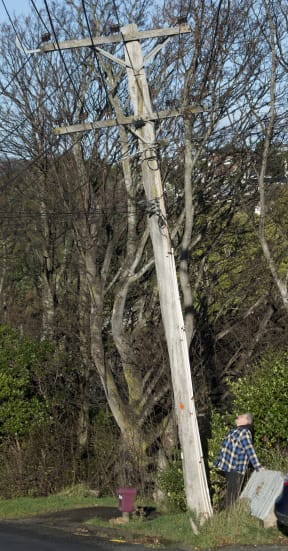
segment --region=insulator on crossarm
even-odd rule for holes
[[[41,41],[44,42],[49,42],[51,39],[51,35],[48,31],[47,33],[43,33],[41,37]]]

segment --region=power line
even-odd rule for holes
[[[121,33],[124,44],[125,49],[127,53],[128,58],[130,63],[131,69],[132,67],[133,72],[135,72],[135,67],[134,69],[133,64],[130,55],[129,50],[126,46],[125,41],[125,37],[124,37],[122,32],[121,31],[121,27],[119,15],[117,6],[115,0],[112,0],[114,8],[119,29]],[[139,93],[140,93],[142,101],[145,103],[145,99],[143,95],[143,91],[141,87],[138,83],[138,81],[136,78],[137,88]],[[157,110],[156,113],[157,115]]]
[[[82,5],[86,23],[93,48],[93,51],[98,68],[99,73],[105,90],[106,96],[107,99],[112,109],[114,108],[114,107],[110,98],[110,94],[107,87],[105,80],[103,77],[102,72],[97,54],[91,29],[87,13],[85,2],[85,0],[82,0]],[[119,18],[116,6],[114,1],[114,7],[116,10],[116,12],[117,20],[120,28]],[[121,156],[122,161],[126,156],[122,155]],[[142,91],[140,87],[140,91],[142,95]],[[116,113],[116,117],[117,119],[117,115]],[[128,54],[129,56],[129,51]]]
[[[106,94],[109,100],[109,95],[106,89]],[[97,59],[96,53],[94,50],[94,54],[96,57]],[[58,86],[57,90],[61,89],[60,88],[60,86]],[[85,8],[85,4],[83,0],[84,9]],[[119,21],[119,18],[118,14],[117,12],[117,17]],[[91,30],[89,26],[89,31],[91,34]],[[66,78],[69,78],[70,74],[68,72],[68,77]],[[41,157],[41,154],[38,158],[38,161]],[[51,97],[53,93],[49,96],[47,97]],[[15,128],[18,129],[20,125]],[[116,7],[115,3],[114,1],[114,6]],[[54,144],[52,144],[51,147],[52,148]],[[86,17],[87,17],[87,13],[85,12],[86,13]],[[34,5],[35,5],[34,1],[33,4]],[[178,56],[178,60],[179,62],[179,58]],[[101,73],[101,76],[103,79],[102,75]],[[22,120],[21,123],[19,124],[22,124]],[[37,11],[39,14],[38,10]],[[3,3],[3,0],[2,1]],[[117,11],[117,8],[116,9]],[[88,18],[87,19],[88,21]],[[89,25],[89,22],[88,23]],[[45,99],[44,100],[45,102]],[[28,118],[27,119],[28,121]],[[88,132],[87,133],[88,135]],[[33,162],[34,164],[34,161]]]
[[[31,56],[26,58],[26,60],[16,73],[1,91],[0,96],[4,94],[6,92],[13,82],[25,67],[26,65],[30,60]],[[18,33],[13,21],[7,8],[6,4],[4,0],[1,0],[3,6],[6,13],[8,17],[8,19],[15,33],[15,35],[18,39],[20,44],[21,44],[21,40]]]
[[[32,4],[33,7],[44,27],[50,36],[50,32],[45,22],[34,1],[35,0],[31,0]],[[82,96],[80,97],[78,90],[77,92],[77,96],[82,105],[82,112],[84,112],[85,104],[85,102],[87,107],[87,103]],[[65,62],[64,65],[68,77],[71,83],[72,81],[72,78],[69,71],[67,73],[67,67],[65,67]],[[93,109],[97,111],[98,109],[95,105],[94,97],[92,94],[93,108]],[[90,57],[90,53],[84,57],[83,63],[86,63],[86,60]],[[55,37],[56,33],[54,26],[53,28],[53,33]],[[50,12],[49,13],[49,19],[51,22],[52,18]],[[61,58],[64,63],[64,57],[61,55]],[[72,84],[73,88],[75,92],[75,89],[73,82]],[[61,50],[60,54],[62,54]],[[80,62],[79,65],[80,67]]]
[[[59,42],[56,33],[52,19],[47,2],[47,0],[44,0],[44,3],[48,16],[51,27],[55,40],[58,49],[60,54],[61,59],[63,63],[65,70],[72,85],[74,91],[76,95],[81,103],[81,104],[83,108],[83,99],[84,98],[80,97],[79,92],[76,87],[69,71],[64,57],[62,51],[59,46]]]
[[[31,59],[32,56],[29,56],[17,73],[16,73],[1,94],[4,94],[5,92],[21,71]],[[47,154],[47,150],[35,157],[33,160],[24,170],[24,172],[28,170],[40,160]],[[1,0],[3,4],[15,33],[17,37],[18,34],[5,4],[4,0]],[[23,122],[30,121],[30,116],[27,116],[25,120],[21,119],[21,121],[18,125],[14,126],[13,131],[16,132],[19,128],[23,126]],[[47,30],[47,28],[33,0],[31,0],[34,8],[41,21],[45,26]],[[58,86],[58,90],[69,77],[71,82],[71,77],[64,61],[64,65],[66,68],[67,76],[65,80]],[[10,128],[8,133],[7,131],[7,136],[4,136],[0,142],[0,144],[6,141],[8,135],[11,135],[11,130]],[[55,92],[55,90],[53,90],[50,95],[43,98],[42,106],[47,99],[47,97],[51,98]],[[14,182],[18,176],[18,175],[15,176],[8,182],[9,184]],[[50,144],[51,150],[55,145],[55,143]],[[21,170],[21,175],[23,174],[23,170]],[[24,52],[27,51],[23,48]],[[37,108],[35,108],[35,113]],[[60,141],[58,138],[58,143]]]
[[[93,49],[93,54],[95,58],[100,76],[106,95],[106,99],[110,105],[113,110],[113,106],[110,99],[110,95],[104,78],[102,72],[102,71],[97,54],[90,25],[89,22],[86,9],[85,2],[86,1],[82,0],[82,5],[87,26]]]

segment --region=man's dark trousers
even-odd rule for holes
[[[225,472],[226,484],[227,484],[226,491],[226,508],[229,508],[238,498],[240,494],[244,479],[244,475],[234,470],[228,471],[230,472]]]

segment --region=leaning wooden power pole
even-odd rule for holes
[[[182,452],[185,489],[188,507],[204,517],[211,516],[211,506],[199,432],[194,398],[188,349],[176,275],[176,271],[173,253],[166,216],[163,190],[160,172],[155,151],[155,137],[154,124],[151,120],[139,128],[139,147],[141,154],[143,181],[146,197],[148,202],[158,201],[160,212],[160,217],[152,216],[150,220],[150,233],[153,246],[159,293],[161,311],[169,355],[179,435]],[[144,61],[140,44],[137,38],[137,25],[129,25],[121,29],[125,43],[125,55],[130,93],[134,109],[134,115],[140,119],[152,115],[152,109],[149,91],[144,68]],[[134,33],[135,40],[132,39]]]
[[[180,299],[173,251],[167,222],[163,190],[155,149],[155,136],[154,121],[160,118],[180,115],[181,111],[153,113],[148,85],[144,68],[146,60],[156,54],[163,45],[156,46],[144,60],[140,43],[141,38],[171,36],[190,31],[187,26],[168,29],[139,32],[136,25],[132,24],[121,28],[121,33],[110,37],[96,37],[92,39],[73,40],[55,44],[44,44],[39,51],[43,53],[52,50],[93,46],[96,51],[115,62],[125,65],[127,70],[129,90],[134,110],[134,117],[124,117],[118,113],[115,121],[99,121],[55,129],[56,134],[62,134],[121,124],[127,125],[137,122],[133,130],[138,137],[144,189],[146,196],[147,205],[154,209],[155,215],[149,217],[151,239],[153,247],[159,292],[160,305],[169,356],[179,436],[182,453],[184,481],[188,508],[196,513],[201,521],[212,515],[212,510],[200,438],[192,383],[188,348]],[[125,62],[98,47],[101,44],[124,41],[125,55]],[[195,105],[194,112],[203,110]],[[195,532],[197,528],[194,522],[191,526]]]

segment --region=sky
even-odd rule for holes
[[[4,3],[10,15],[11,16],[15,15],[17,16],[31,13],[31,5],[30,0],[4,0]],[[2,0],[0,0],[0,24],[5,23],[3,22],[8,22],[8,17],[5,10]]]

